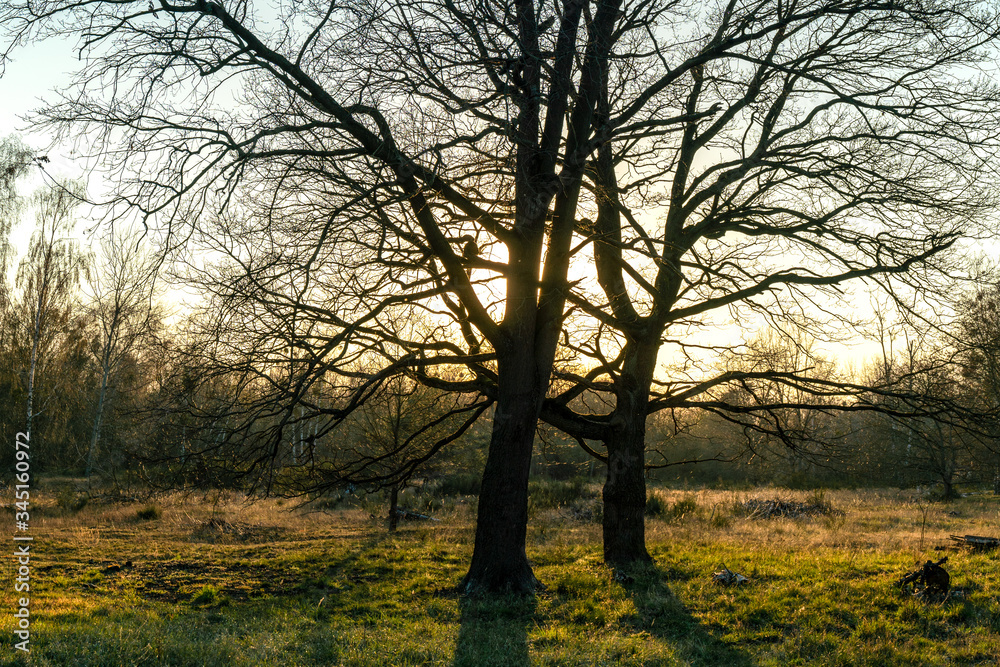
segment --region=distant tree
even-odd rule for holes
[[[456,403],[462,400],[460,396],[429,389],[404,376],[395,376],[380,386],[353,416],[358,436],[337,448],[341,458],[348,465],[342,478],[387,488],[389,496],[389,530],[395,531],[400,516],[398,497],[412,475],[431,473],[432,453],[438,443],[454,431],[459,413],[455,412]]]
[[[970,378],[983,390],[981,396],[987,406],[994,409],[1000,407],[1000,282],[991,286],[981,288],[970,298],[963,300],[958,321],[959,333],[966,370]]]
[[[855,422],[857,447],[855,461],[868,461],[868,480],[905,487],[915,485],[939,485],[944,498],[956,497],[956,484],[978,480],[976,460],[984,441],[989,438],[995,414],[985,407],[977,395],[979,390],[964,377],[962,345],[956,346],[954,331],[937,323],[900,321],[890,325],[883,315],[879,332],[883,342],[881,355],[866,366],[863,382],[872,390],[859,399],[857,408],[873,410]]]
[[[427,471],[440,451],[460,438],[492,404],[490,400],[468,392],[451,392],[413,384],[411,366],[421,360],[404,356],[402,362],[383,367],[379,349],[390,359],[397,357],[393,342],[376,337],[369,345],[344,346],[336,351],[337,364],[323,364],[317,346],[330,343],[328,323],[306,312],[279,307],[280,295],[269,302],[235,297],[249,286],[239,280],[225,283],[211,270],[198,284],[223,285],[185,325],[182,345],[175,346],[155,409],[165,420],[183,424],[185,456],[194,465],[207,466],[203,481],[243,476],[245,487],[275,493],[311,496],[351,485],[374,489],[399,487],[419,471]],[[417,311],[393,324],[397,334],[416,340],[418,330],[431,331]],[[315,273],[316,289],[327,290]],[[272,443],[280,438],[283,446],[276,452]],[[261,476],[246,473],[255,469],[265,471]]]
[[[23,317],[28,353],[21,371],[26,399],[25,414],[25,432],[32,436],[35,418],[59,396],[55,386],[65,383],[70,384],[74,378],[58,376],[52,363],[54,350],[68,330],[77,301],[77,291],[88,270],[89,260],[74,233],[76,222],[74,212],[82,200],[83,190],[81,184],[65,181],[49,185],[36,193],[32,202],[35,209],[35,230],[31,237],[26,255],[21,260],[16,279],[20,299],[18,310]],[[45,401],[39,401],[39,388],[43,368],[48,372],[45,379],[48,384]]]
[[[92,339],[91,352],[97,364],[99,377],[94,416],[86,459],[85,474],[89,483],[95,466],[102,427],[108,407],[115,394],[116,385],[143,339],[153,331],[158,314],[155,304],[155,285],[159,261],[144,245],[141,233],[131,230],[114,233],[101,245],[90,280],[91,294],[90,310],[95,333]]]
[[[964,378],[970,385],[968,390],[978,407],[988,414],[987,434],[983,439],[984,463],[992,468],[992,481],[995,494],[1000,495],[1000,282],[979,289],[970,297],[960,302],[956,336]]]
[[[9,238],[12,228],[18,220],[22,211],[23,199],[19,194],[17,188],[17,181],[28,174],[30,169],[36,162],[35,153],[15,136],[0,138],[0,311],[5,313],[10,301],[10,288],[7,275],[12,257],[12,249]]]
[[[972,435],[956,415],[946,412],[940,415],[894,419],[895,428],[906,432],[906,449],[902,464],[919,483],[940,483],[943,498],[950,499],[956,497],[955,485],[959,477],[972,471],[971,449]],[[955,366],[947,361],[946,353],[927,349],[919,340],[910,340],[906,348],[904,357],[898,360],[898,381],[913,393],[933,399],[946,400],[961,404],[966,397],[962,395],[965,388]]]
[[[851,379],[838,372],[834,363],[817,351],[816,341],[809,337],[804,323],[794,321],[781,328],[764,328],[744,346],[725,351],[723,358],[724,372],[740,379],[728,385],[730,389],[723,402],[729,409],[720,411],[743,429],[746,447],[751,455],[773,460],[771,468],[777,476],[800,483],[817,474],[816,466],[827,464],[840,453],[834,414],[840,407],[840,397],[849,397],[848,385]],[[773,464],[774,460],[784,461],[785,469]]]
[[[24,199],[18,192],[18,181],[29,173],[33,157],[32,151],[15,136],[0,138],[0,399],[4,415],[2,432],[3,442],[12,442],[16,431],[24,425],[15,415],[19,416],[23,413],[20,407],[20,381],[18,377],[15,347],[17,340],[14,334],[11,307],[13,289],[8,274],[13,255],[10,237],[11,230],[20,218]]]

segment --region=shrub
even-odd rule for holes
[[[720,511],[717,508],[710,517],[709,523],[714,528],[720,529],[728,527],[730,525],[730,521],[729,517]]]
[[[430,487],[426,489],[409,487],[400,491],[398,499],[399,506],[408,510],[430,514],[442,510],[445,505],[441,498],[441,494],[439,490],[432,491]],[[388,498],[388,492],[385,497]]]
[[[529,507],[536,510],[562,507],[583,499],[596,497],[596,493],[588,487],[586,480],[580,479],[561,481],[540,479],[529,482]]]
[[[657,493],[650,491],[647,495],[646,509],[645,513],[647,517],[658,518],[668,522],[678,522],[683,520],[684,518],[692,515],[697,511],[698,507],[696,500],[692,497],[688,496],[679,500],[671,506]]]
[[[567,508],[570,518],[579,521],[601,523],[603,520],[603,503],[601,499],[595,497],[593,498],[580,498],[569,504]]]
[[[89,500],[88,496],[84,493],[78,493],[71,487],[65,486],[60,488],[56,495],[56,500],[57,506],[63,510],[74,514],[82,510],[87,504]]]
[[[157,520],[161,517],[162,513],[161,509],[155,505],[148,505],[142,508],[137,511],[137,519],[145,521]]]
[[[670,514],[670,520],[681,520],[688,516],[694,515],[698,508],[696,500],[692,497],[688,496],[677,501],[671,509]]]
[[[645,509],[645,514],[647,517],[660,518],[666,515],[669,510],[669,505],[658,493],[648,491]]]
[[[224,600],[218,588],[212,585],[206,585],[194,594],[191,599],[191,604],[197,606],[209,606],[219,604]]]
[[[438,490],[439,494],[445,496],[472,495],[478,495],[480,490],[481,480],[480,475],[473,473],[461,473],[448,476],[441,480]]]

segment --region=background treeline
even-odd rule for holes
[[[184,280],[155,253],[144,229],[104,229],[88,236],[78,230],[86,195],[78,183],[49,181],[28,196],[18,194],[17,182],[37,160],[17,139],[5,139],[2,148],[5,162],[3,274],[0,295],[0,436],[9,451],[16,432],[30,429],[34,471],[130,485],[140,481],[175,485],[252,487],[261,480],[250,473],[263,457],[278,474],[266,479],[271,491],[332,491],[359,480],[362,487],[395,491],[414,481],[435,480],[445,492],[477,493],[490,433],[491,405],[422,385],[404,373],[374,384],[363,370],[316,385],[300,400],[312,407],[301,421],[276,409],[271,420],[252,405],[256,397],[273,397],[270,389],[255,390],[264,377],[275,386],[294,384],[295,366],[255,369],[256,379],[248,381],[247,369],[220,363],[219,340],[194,317],[182,318],[179,305],[162,296],[163,276],[173,276],[175,288]],[[945,496],[961,484],[1000,486],[1000,459],[995,414],[1000,401],[1000,286],[986,283],[957,300],[946,326],[921,330],[877,311],[873,337],[882,343],[882,353],[850,369],[824,356],[803,330],[764,329],[748,342],[720,351],[715,368],[772,375],[725,391],[726,410],[684,408],[651,413],[647,426],[647,479],[666,484],[826,486],[938,485]],[[540,426],[532,467],[533,476],[558,480],[604,478],[605,467],[573,439],[549,426]],[[772,378],[805,369],[809,379],[835,387],[828,402]],[[254,441],[278,427],[284,443],[279,451],[257,451]],[[14,248],[9,240],[18,220],[33,230],[26,247]],[[926,401],[919,417],[910,406],[896,406],[900,393]],[[731,406],[783,406],[737,418]],[[847,404],[844,387],[864,388]],[[240,423],[241,412],[255,413],[254,419]],[[584,395],[581,406],[600,397]],[[358,390],[367,381],[372,391]]]
[[[83,477],[94,470],[105,480],[126,483],[157,472],[171,472],[173,483],[238,486],[245,483],[231,457],[243,457],[242,444],[221,424],[205,429],[204,418],[214,403],[231,407],[229,387],[222,377],[205,383],[197,367],[186,367],[181,332],[145,312],[146,326],[106,376],[102,363],[108,351],[92,274],[103,269],[86,256],[88,270],[39,311],[37,294],[29,285],[9,289],[0,331],[0,398],[3,402],[0,428],[6,450],[26,424],[29,382],[34,355],[32,446],[34,471]],[[668,484],[749,485],[769,483],[795,487],[876,485],[905,487],[937,483],[946,494],[957,484],[996,484],[1000,463],[994,441],[961,427],[961,417],[951,414],[916,419],[874,411],[842,411],[831,405],[831,410],[787,408],[781,418],[798,430],[799,446],[764,436],[711,411],[666,411],[648,417],[648,479]],[[446,393],[400,382],[371,400],[335,430],[317,438],[314,423],[293,424],[288,433],[287,464],[297,466],[307,439],[314,438],[313,457],[328,460],[386,457],[381,463],[388,481],[402,460],[418,458],[437,432],[412,437],[450,403]],[[861,372],[889,374],[888,381],[919,377],[924,391],[974,402],[996,400],[995,357],[987,357],[988,349],[966,350],[966,367],[942,363],[934,384],[915,367],[935,365],[933,357],[921,359],[912,345],[895,358],[872,363]],[[411,478],[447,478],[456,492],[476,493],[489,437],[488,410],[477,424],[412,471]],[[567,436],[550,427],[542,427],[531,474],[552,479],[603,478],[605,468]],[[995,288],[978,299],[995,314],[999,293]],[[34,254],[21,259],[21,273],[33,268]],[[98,441],[94,441],[99,410],[101,414]],[[188,458],[189,451],[213,454]]]

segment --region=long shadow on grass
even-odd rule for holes
[[[536,600],[531,596],[518,596],[512,595],[479,599],[460,599],[461,625],[452,667],[525,667],[529,664],[528,633],[534,622]]]
[[[638,612],[632,623],[637,630],[645,631],[673,646],[681,660],[686,664],[692,665],[738,667],[753,667],[756,663],[748,656],[722,641],[714,635],[689,612],[664,582],[665,574],[653,565],[632,571],[633,580],[625,586]]]

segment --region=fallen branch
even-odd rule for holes
[[[398,517],[404,520],[422,520],[441,521],[439,519],[402,508],[397,508],[396,511]]]
[[[968,535],[963,536],[951,535],[949,538],[961,544],[963,544],[977,550],[990,550],[1000,547],[1000,538],[988,537],[984,536]]]

